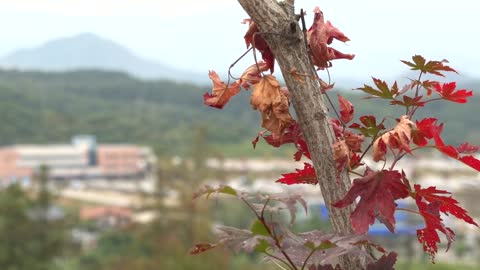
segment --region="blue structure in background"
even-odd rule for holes
[[[381,223],[377,220],[369,229],[368,234],[374,236],[384,236],[407,235],[416,235],[416,231],[424,227],[424,225],[422,222],[418,223],[414,223],[409,219],[413,215],[403,211],[396,211],[394,216],[396,221],[395,228],[395,234],[392,234],[385,225]],[[326,206],[322,204],[320,207],[320,218],[327,220],[329,217],[328,211]],[[406,204],[402,203],[398,203],[398,207],[406,208]]]

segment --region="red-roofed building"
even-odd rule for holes
[[[14,181],[19,181],[31,179],[40,166],[48,166],[50,179],[59,180],[114,179],[129,180],[143,180],[151,171],[156,159],[150,148],[134,145],[117,144],[97,145],[93,136],[82,136],[73,138],[71,144],[25,145],[16,145],[0,148],[0,183],[4,184],[8,184]]]

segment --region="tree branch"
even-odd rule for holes
[[[350,186],[350,180],[346,171],[342,172],[337,180],[337,171],[332,149],[335,139],[334,134],[329,121],[328,110],[323,98],[319,83],[316,79],[315,71],[311,67],[307,50],[304,44],[304,36],[294,15],[290,14],[275,0],[239,0],[240,4],[256,24],[261,32],[268,33],[277,33],[282,35],[274,35],[264,34],[263,36],[278,62],[290,94],[298,119],[301,128],[310,151],[313,163],[324,200],[329,211],[330,221],[335,232],[341,234],[347,234],[353,232],[350,222],[350,215],[355,205],[340,209],[331,207],[332,203],[343,198]],[[342,269],[358,269],[360,260],[351,254],[341,258]],[[306,74],[304,83],[299,83],[295,78],[292,69],[302,74]],[[286,1],[293,4],[294,1]]]

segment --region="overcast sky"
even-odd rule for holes
[[[51,39],[87,32],[94,33],[125,45],[140,56],[160,61],[179,68],[203,72],[213,69],[223,72],[245,49],[243,37],[247,27],[239,22],[247,17],[236,0],[25,0],[0,0],[0,55],[5,54],[15,49],[37,46]],[[338,42],[332,46],[343,52],[358,55],[353,61],[342,60],[335,62],[331,72],[333,77],[349,77],[366,80],[370,75],[392,77],[404,72],[400,59],[409,59],[414,53],[438,60],[447,58],[453,66],[464,74],[480,77],[480,52],[480,36],[478,28],[480,24],[480,5],[477,1],[415,0],[392,1],[378,0],[296,0],[297,10],[301,7],[308,11],[307,24],[311,24],[313,7],[319,6],[330,21],[352,40],[346,44]],[[240,64],[239,68],[250,64],[247,60]]]

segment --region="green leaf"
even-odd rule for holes
[[[381,123],[377,125],[375,117],[370,115],[364,115],[359,118],[359,119],[363,125],[362,127],[359,123],[354,123],[349,126],[350,128],[358,130],[365,136],[368,137],[375,137],[381,130],[385,129],[384,125]]]
[[[364,87],[356,89],[364,92],[373,96],[382,98],[387,99],[393,99],[394,95],[398,94],[398,86],[396,82],[394,84],[391,90],[386,82],[376,78],[372,77],[374,83],[377,88],[378,89],[376,89],[371,86],[364,84]]]
[[[270,246],[270,245],[265,239],[261,239],[260,238],[259,243],[255,248],[255,250],[256,252],[265,253]]]
[[[251,228],[251,231],[253,235],[259,235],[266,236],[270,236],[267,229],[261,221],[257,219],[253,224]]]
[[[328,240],[323,240],[319,245],[315,245],[314,243],[310,241],[305,243],[304,246],[312,250],[324,250],[332,248],[338,246],[335,244]]]
[[[408,66],[411,67],[411,70],[419,70],[423,73],[428,73],[443,77],[445,76],[440,72],[443,71],[449,72],[453,72],[457,73],[457,71],[447,65],[444,64],[449,62],[445,59],[440,61],[430,61],[426,62],[425,58],[419,55],[414,55],[412,59],[414,63],[408,61],[402,60],[400,61],[402,62]]]
[[[219,194],[220,193],[236,196],[237,195],[237,191],[231,187],[229,186],[224,186],[218,189]]]
[[[211,194],[215,193],[216,194],[224,194],[236,196],[239,194],[236,190],[229,186],[223,185],[221,185],[215,188],[208,185],[205,185],[204,187],[197,192],[193,194],[193,199],[197,199],[205,194],[208,199]]]

